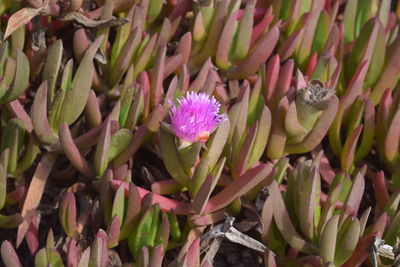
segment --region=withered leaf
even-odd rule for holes
[[[130,21],[129,20],[128,18],[121,18],[111,17],[111,19],[103,20],[94,20],[90,19],[81,13],[77,12],[69,12],[59,20],[66,21],[74,21],[79,24],[85,27],[94,28],[102,28],[107,27],[120,26],[125,24]]]
[[[43,7],[39,7],[41,8],[23,8],[18,11],[12,15],[9,19],[6,30],[3,40],[5,40],[15,31],[26,24],[33,18],[41,13],[43,9]]]

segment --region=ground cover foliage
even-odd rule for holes
[[[371,266],[399,265],[400,203],[400,3],[388,0],[111,0],[3,0],[0,4],[0,265],[5,266]]]

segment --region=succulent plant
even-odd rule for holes
[[[174,0],[45,1],[39,0],[16,1],[4,0],[0,4],[0,207],[1,264],[9,266],[217,266],[226,264],[223,260],[229,257],[229,265],[244,264],[251,266],[386,266],[400,262],[398,238],[400,234],[399,79],[400,64],[399,27],[400,3],[388,0],[306,1],[208,0],[204,1]]]

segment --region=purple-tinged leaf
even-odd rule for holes
[[[253,24],[253,15],[255,8],[256,1],[252,0],[252,1],[247,2],[244,12],[243,16],[240,21],[238,26],[233,49],[232,52],[232,57],[235,61],[243,59],[247,54],[250,47],[252,34]]]
[[[47,106],[49,106],[53,100],[55,91],[55,86],[57,81],[58,75],[61,65],[62,56],[63,48],[63,44],[61,39],[58,39],[53,45],[49,47],[47,54],[46,60],[43,68],[42,79],[43,81],[47,81],[48,88],[47,101]]]
[[[89,265],[94,264],[94,266],[103,267],[109,266],[108,265],[108,258],[107,239],[107,235],[104,231],[104,230],[100,229],[96,236],[96,238],[91,247]]]
[[[104,173],[108,165],[109,159],[109,154],[111,139],[111,120],[107,118],[105,127],[103,128],[97,144],[94,156],[94,169],[97,176],[102,176]]]
[[[385,172],[381,171],[376,174],[376,175],[373,180],[374,190],[374,194],[377,204],[379,207],[382,212],[388,203],[389,197],[389,195],[386,184],[384,173]],[[394,211],[391,215],[394,215],[394,213],[400,200],[400,191],[397,191],[397,194],[393,192],[392,196],[396,195],[399,197],[395,206]]]
[[[235,33],[237,29],[236,12],[232,12],[228,17],[220,36],[219,39],[216,51],[216,63],[218,67],[222,70],[228,70],[232,65],[232,64],[229,58],[229,54],[232,46],[234,45],[233,40]]]
[[[32,121],[34,130],[36,135],[41,142],[48,145],[55,143],[58,139],[57,135],[53,133],[50,127],[49,122],[47,116],[47,106],[48,88],[47,83],[45,80],[38,89],[33,102],[32,109]]]
[[[354,40],[355,36],[355,25],[357,13],[358,0],[349,0],[346,4],[346,5],[344,13],[344,22],[343,20],[345,32],[344,33],[344,39],[345,43],[348,43]]]
[[[278,41],[279,37],[279,30],[277,26],[274,26],[271,30],[263,34],[253,47],[249,50],[248,56],[244,61],[239,63],[238,65],[227,72],[227,76],[232,79],[236,79],[253,75],[259,68],[261,64],[263,64],[269,57]]]
[[[271,125],[271,113],[268,107],[264,105],[262,112],[258,121],[258,127],[253,146],[248,159],[247,162],[247,168],[252,168],[259,160],[263,154],[265,150],[269,136]]]
[[[163,160],[166,167],[170,175],[182,185],[186,187],[190,187],[189,186],[190,181],[188,176],[185,172],[183,167],[179,160],[179,153],[176,147],[175,142],[175,137],[168,133],[163,129],[161,129],[160,136],[160,146]]]
[[[323,229],[322,234],[321,234],[319,243],[320,245],[320,255],[323,261],[323,263],[333,262],[334,260],[336,246],[338,229],[339,215],[335,215],[329,219]]]
[[[112,248],[118,245],[120,234],[120,229],[121,221],[118,215],[114,215],[111,220],[111,221],[108,226],[107,231],[107,246],[108,248]]]
[[[124,221],[125,201],[124,193],[125,189],[124,184],[121,183],[121,184],[115,194],[113,203],[111,211],[111,216],[114,217],[117,215],[120,221]]]
[[[137,76],[138,78],[138,74],[145,70],[146,67],[150,59],[151,55],[153,51],[157,40],[158,34],[156,33],[157,34],[153,34],[150,39],[146,46],[138,58],[135,65],[134,66],[134,78],[135,80]]]
[[[77,225],[76,222],[76,206],[74,194],[70,192],[67,192],[62,199],[59,206],[59,219],[60,223],[63,227],[64,230],[69,237],[73,238],[75,234]]]
[[[176,49],[176,53],[182,56],[182,64],[188,65],[190,55],[192,44],[192,36],[191,32],[186,32],[180,39],[178,45]]]
[[[384,155],[387,161],[394,167],[399,157],[398,145],[400,140],[400,108],[395,114],[386,133],[386,136],[384,146]]]
[[[208,202],[210,196],[216,185],[221,174],[225,164],[226,159],[224,156],[218,163],[213,171],[213,173],[210,173],[200,187],[193,200],[192,205],[193,209],[196,213],[197,214],[202,214]]]
[[[163,195],[167,195],[172,194],[179,192],[183,189],[182,185],[175,180],[173,179],[168,179],[170,180],[165,180],[153,182],[151,185],[151,191],[157,194]]]
[[[154,239],[154,245],[162,245],[165,250],[166,250],[168,244],[170,233],[170,225],[168,217],[166,213],[162,211],[161,216],[161,223],[158,225],[156,225],[157,229],[157,233]]]
[[[163,245],[156,245],[158,246],[154,247],[151,253],[149,264],[148,266],[155,267],[160,267],[162,266],[164,251],[165,250]]]
[[[279,48],[278,51],[279,55],[282,59],[282,61],[284,61],[291,57],[293,54],[298,48],[303,38],[304,30],[304,28],[300,28],[290,35],[283,43]]]
[[[93,177],[93,171],[91,167],[84,157],[81,155],[73,140],[67,123],[64,122],[60,124],[59,129],[59,135],[60,143],[64,153],[71,162],[72,165],[79,171],[89,177]]]
[[[340,134],[342,122],[345,113],[355,100],[361,93],[362,86],[368,69],[368,62],[364,60],[358,67],[344,94],[340,100],[340,104],[337,108],[336,116],[329,130],[329,141],[331,146],[333,150],[336,155],[340,155],[342,150],[341,134]],[[331,114],[328,118],[333,116]]]
[[[141,209],[141,197],[137,188],[133,183],[129,183],[128,199],[127,202],[128,203],[125,214],[125,218],[121,227],[120,240],[127,238],[132,231],[134,226],[134,223],[140,213]]]
[[[285,96],[279,103],[277,109],[273,111],[272,124],[272,129],[266,152],[267,152],[267,157],[271,159],[277,159],[282,157],[285,148],[287,136],[284,126],[284,120],[289,105],[288,100]]]
[[[239,152],[234,164],[233,163],[233,168],[232,173],[233,177],[237,177],[240,176],[246,172],[248,168],[249,167],[251,168],[252,166],[248,166],[248,162],[252,148],[253,147],[256,136],[258,129],[258,122],[255,122],[251,128],[250,129],[242,145]]]
[[[86,102],[85,111],[85,117],[87,120],[88,124],[90,128],[94,128],[100,125],[102,121],[101,111],[100,110],[100,106],[95,93],[93,90],[90,90],[87,103]]]
[[[25,129],[30,133],[31,133],[33,129],[33,125],[30,117],[26,112],[20,102],[17,99],[7,103],[7,106],[13,116],[23,121]]]
[[[347,139],[343,147],[342,153],[341,156],[341,166],[344,171],[348,173],[349,173],[350,170],[354,163],[354,157],[356,149],[356,146],[360,135],[363,128],[363,125],[359,125],[359,126],[355,128]]]
[[[369,216],[371,211],[371,207],[368,207],[362,214],[360,217],[359,222],[360,220],[360,234],[359,238],[361,239],[364,235],[364,233]]]
[[[22,267],[22,265],[14,248],[10,242],[6,240],[4,240],[1,245],[1,254],[4,265],[8,267]]]
[[[175,200],[156,194],[139,187],[137,187],[141,200],[142,199],[148,194],[152,195],[151,196],[151,203],[149,203],[153,205],[158,204],[160,204],[161,209],[168,212],[172,209],[177,215],[187,215],[193,213],[193,211],[190,204],[188,203]],[[117,180],[113,180],[112,185],[113,189],[117,189],[122,182]],[[124,183],[125,187],[125,195],[126,197],[129,193],[128,188],[128,183]]]
[[[312,240],[315,234],[314,231],[314,221],[316,221],[315,216],[320,212],[319,199],[321,188],[319,173],[318,167],[310,164],[309,167],[306,161],[300,168],[298,173],[296,190],[296,194],[298,194],[298,214],[299,218],[300,228],[305,236],[310,240]]]
[[[342,224],[341,228],[345,227],[345,230],[341,229],[339,231],[339,236],[336,245],[335,259],[334,260],[335,266],[341,266],[345,261],[349,259],[353,252],[359,240],[360,224],[357,218],[353,218],[348,217],[345,221],[349,221]]]
[[[163,88],[162,84],[164,75],[166,51],[166,45],[163,45],[157,49],[156,57],[154,65],[152,69],[151,75],[150,90],[150,105],[152,109],[156,107],[157,105],[161,103],[161,99],[163,94]]]
[[[67,266],[69,267],[73,267],[78,266],[78,253],[76,245],[76,240],[74,239],[70,239],[68,243],[67,254]]]
[[[382,211],[387,213],[390,219],[393,219],[397,211],[399,205],[400,199],[400,190],[398,189],[391,194],[390,197],[388,195],[386,191],[386,195],[383,191],[382,194],[381,199],[382,197],[385,201],[386,200],[383,204],[384,204],[384,209],[383,207]],[[386,181],[382,181],[383,183]]]
[[[376,105],[378,104],[384,92],[387,88],[393,88],[394,87],[399,75],[398,74],[400,70],[400,36],[398,36],[392,44],[391,49],[387,56],[388,61],[386,66],[381,75],[370,95],[371,101]]]
[[[63,111],[60,115],[60,122],[66,122],[71,125],[80,115],[84,109],[88,98],[92,83],[92,79],[94,72],[94,68],[93,59],[102,41],[103,37],[101,36],[91,45],[85,53],[85,55],[80,64],[76,72],[71,85],[72,90],[68,90],[65,95],[65,97],[61,109]]]
[[[231,203],[235,199],[240,197],[245,194],[255,186],[261,182],[268,177],[268,175],[272,170],[273,166],[268,163],[267,164],[263,164],[251,169],[241,176],[237,178],[231,183],[221,191],[209,200],[205,209],[205,213],[209,213],[223,208]]]
[[[311,53],[312,46],[316,31],[317,26],[321,11],[320,9],[314,9],[314,10],[310,12],[305,26],[304,27],[304,32],[301,44],[297,51],[296,52],[299,64],[304,67],[306,64],[308,60]]]
[[[372,147],[375,134],[375,109],[373,104],[370,100],[366,100],[365,106],[364,109],[364,124],[363,133],[361,138],[361,142],[356,150],[354,157],[354,162],[357,162],[365,157],[370,151],[371,147]]]
[[[357,173],[355,178],[354,179],[351,187],[343,207],[341,211],[340,220],[340,225],[342,225],[345,220],[350,216],[356,216],[363,196],[365,185],[365,181],[363,176],[361,173]]]
[[[374,232],[365,236],[361,239],[356,247],[353,252],[351,256],[342,266],[343,267],[348,267],[361,266],[368,257],[370,254],[368,250],[373,243],[376,237],[376,233]]]
[[[192,64],[198,65],[203,64],[208,57],[214,56],[219,38],[221,35],[222,30],[225,23],[226,16],[228,12],[229,6],[229,1],[221,1],[218,5],[215,11],[214,10],[214,15],[210,24],[211,25],[208,34],[205,44],[201,51],[191,59]]]
[[[265,73],[265,85],[264,98],[267,105],[267,106],[271,107],[272,101],[272,97],[275,91],[275,88],[279,77],[280,69],[280,59],[279,55],[274,55],[269,61],[266,68]]]
[[[277,183],[273,180],[271,184],[268,188],[269,193],[273,203],[273,208],[274,220],[280,232],[288,243],[294,248],[309,253],[315,253],[319,249],[313,244],[308,242],[302,237],[297,233],[287,211],[283,200]]]

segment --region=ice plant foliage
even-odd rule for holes
[[[209,136],[222,120],[226,119],[224,115],[220,114],[220,103],[215,98],[204,93],[188,92],[186,95],[177,99],[178,105],[173,104],[170,113],[172,129],[177,137],[181,140],[189,143],[204,142],[208,140]]]
[[[139,267],[186,266],[197,267],[229,265],[270,266],[400,266],[400,63],[400,1],[388,0],[273,0],[168,0],[68,0],[31,0],[21,1],[0,1],[0,266],[135,266]],[[227,252],[224,240],[243,245],[239,247],[229,245],[232,251],[250,249],[234,262],[221,262]]]

